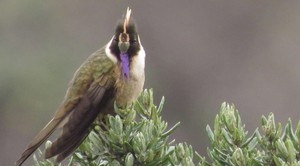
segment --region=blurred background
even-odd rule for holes
[[[215,115],[219,113],[220,104],[225,101],[235,104],[240,113],[247,130],[252,133],[256,127],[260,126],[261,115],[267,115],[272,111],[275,115],[276,121],[286,123],[290,116],[295,125],[299,120],[300,82],[300,18],[300,1],[252,0],[234,0],[186,1],[176,0],[154,1],[150,0],[128,1],[118,1],[98,0],[82,1],[78,0],[52,1],[30,0],[21,1],[1,0],[0,5],[0,144],[0,159],[1,165],[12,165],[33,137],[51,118],[64,96],[68,83],[76,69],[89,55],[107,43],[113,34],[115,24],[125,11],[128,5],[132,8],[134,17],[137,23],[142,42],[147,54],[146,65],[146,88],[154,88],[155,102],[159,103],[161,97],[165,95],[166,99],[163,117],[171,126],[181,120],[181,125],[173,135],[177,142],[185,141],[192,145],[200,154],[205,155],[208,144],[208,140],[205,128],[207,124],[213,125]],[[32,158],[25,164],[30,165]]]

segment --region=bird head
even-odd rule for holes
[[[114,36],[108,45],[109,49],[109,51],[114,57],[122,66],[122,73],[124,78],[129,78],[130,68],[130,64],[133,57],[138,55],[138,54],[142,47],[140,42],[139,35],[138,35],[135,22],[132,20],[131,15],[131,9],[127,8],[126,15],[125,13],[125,18],[120,21],[119,22],[116,27]]]

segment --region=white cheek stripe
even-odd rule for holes
[[[139,77],[144,76],[145,61],[145,57],[146,55],[143,47],[140,42],[140,49],[136,56],[133,57],[131,65],[132,65],[131,68],[131,74],[134,76]]]
[[[140,43],[140,50],[138,54],[138,63],[140,66],[140,68],[144,69],[145,67],[145,60],[146,54],[144,49],[142,45]]]
[[[106,46],[105,50],[106,56],[116,64],[117,63],[117,59],[111,52],[109,48],[113,40],[114,36],[113,36],[111,40],[110,40]]]
[[[140,51],[138,53],[138,64],[140,64],[140,68],[144,70],[145,66],[145,60],[146,54],[144,49],[141,43],[140,38],[138,35],[138,40],[140,44]]]

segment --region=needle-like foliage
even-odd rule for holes
[[[115,107],[116,116],[107,116],[105,124],[96,124],[87,138],[76,151],[67,161],[67,165],[72,166],[197,166],[291,166],[300,166],[300,123],[298,123],[296,130],[293,130],[291,119],[283,130],[281,123],[276,125],[272,112],[268,117],[262,116],[262,121],[261,134],[258,128],[252,134],[248,134],[239,114],[235,107],[226,103],[222,104],[220,112],[215,119],[213,129],[208,124],[206,128],[211,145],[207,148],[209,160],[193,151],[192,146],[185,143],[175,144],[175,141],[170,141],[169,137],[179,124],[178,123],[171,127],[162,119],[161,114],[165,102],[163,97],[158,107],[153,102],[153,90],[145,90],[136,102],[130,107],[123,109]],[[34,161],[36,166],[46,166],[63,165],[61,164],[56,164],[51,160],[46,160],[42,159],[43,153],[39,150],[38,155],[34,155]],[[52,143],[49,141],[45,144],[48,146]]]
[[[193,164],[192,159],[194,152],[190,146],[184,143],[173,145],[175,140],[169,141],[169,135],[175,130],[179,123],[176,124],[172,127],[168,127],[168,124],[162,119],[161,114],[164,103],[164,99],[163,97],[158,107],[154,103],[152,90],[145,90],[136,102],[132,106],[122,109],[115,106],[116,116],[108,116],[105,124],[95,124],[95,126],[87,138],[70,158],[68,162],[69,165],[92,166],[133,166],[137,165],[144,166],[173,165],[185,165],[187,166]],[[37,166],[51,166],[56,164],[51,160],[38,160],[36,156],[33,157]],[[41,151],[39,151],[40,158],[42,155]],[[49,145],[52,142],[48,142]]]

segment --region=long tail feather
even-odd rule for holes
[[[57,155],[57,161],[61,161],[69,155],[79,146],[89,133],[90,127],[97,117],[101,111],[103,112],[108,102],[112,97],[112,90],[106,91],[106,95],[104,95],[104,89],[96,86],[87,95],[83,96],[80,102],[74,109],[70,115],[68,120],[63,127],[63,131],[61,136],[56,140],[52,144],[48,149],[47,147],[45,154],[45,158],[50,158]],[[106,96],[103,98],[101,97]]]
[[[21,158],[16,162],[16,166],[20,166],[37,148],[54,132],[56,128],[59,124],[62,121],[59,119],[52,119],[37,135],[33,140],[28,146],[27,148],[22,154]]]
[[[78,105],[73,111],[70,115],[68,121],[64,124],[62,134],[59,138],[54,141],[50,147],[46,149],[45,156],[45,158],[50,158],[57,155],[62,152],[64,151],[74,144],[76,144],[78,140],[77,138],[82,136],[80,135],[85,134],[91,124],[97,116],[98,112],[90,110],[91,104],[90,100],[85,96],[84,96]]]

